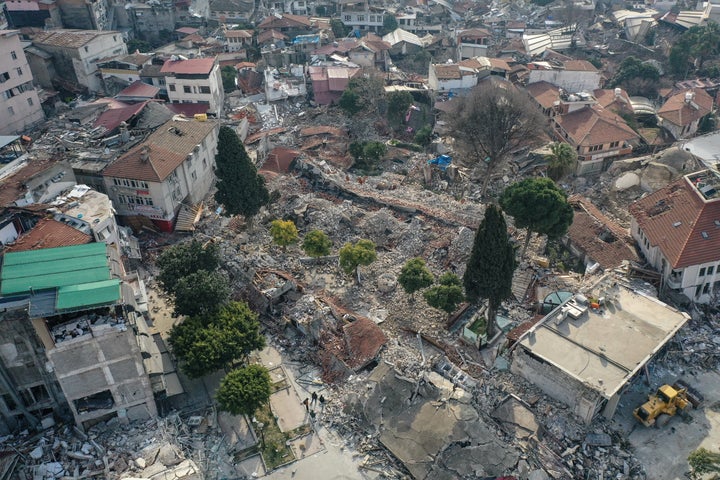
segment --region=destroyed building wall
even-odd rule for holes
[[[534,384],[551,397],[566,404],[572,408],[574,414],[588,425],[600,408],[603,398],[596,392],[587,388],[582,384],[556,367],[543,361],[520,346],[514,350],[511,371]]]
[[[136,4],[128,4],[127,13],[134,32],[137,37],[143,40],[150,41],[155,41],[160,40],[161,32],[174,32],[176,23],[174,7],[165,5],[140,3]]]
[[[54,412],[60,416],[69,416],[64,396],[52,373],[47,367],[42,344],[36,336],[26,313],[27,304],[23,302],[9,309],[6,304],[0,317],[0,434],[7,434],[19,428],[33,426],[45,416],[50,415]]]
[[[108,15],[110,12],[107,0],[58,0],[58,4],[61,12],[62,24],[67,28],[86,30],[104,30],[110,27],[112,22]]]
[[[83,427],[94,420],[117,417],[122,422],[152,418],[157,415],[157,409],[152,392],[149,376],[145,372],[139,347],[133,331],[129,326],[104,324],[96,327],[92,325],[87,334],[55,344],[54,348],[48,349],[47,354],[77,424]]]

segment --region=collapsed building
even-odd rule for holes
[[[156,399],[168,394],[162,372],[154,371],[152,380],[145,365],[145,359],[161,357],[151,337],[141,338],[148,329],[141,311],[144,302],[144,287],[137,277],[125,273],[116,248],[103,242],[8,253],[4,254],[0,279],[0,394],[0,431],[7,433],[25,425],[52,424],[55,416],[72,418],[79,427],[86,428],[98,422],[116,418],[123,423],[157,417]]]

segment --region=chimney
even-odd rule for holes
[[[685,93],[685,103],[690,104],[694,99],[695,94],[694,91],[688,91],[686,92]]]
[[[616,99],[620,99],[622,95],[622,91],[621,88],[618,87],[614,89],[614,94]]]
[[[141,148],[140,152],[140,156],[141,162],[146,163],[149,161],[150,147],[146,145],[145,145]]]

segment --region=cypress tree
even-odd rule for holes
[[[473,246],[463,279],[467,299],[474,303],[481,299],[488,299],[488,308],[487,335],[489,340],[494,334],[495,322],[497,311],[503,300],[509,298],[512,293],[511,289],[513,273],[517,265],[514,248],[510,242],[506,223],[502,212],[496,205],[492,204],[486,208],[485,216],[476,233]]]
[[[263,177],[258,174],[237,134],[230,127],[222,126],[219,131],[218,146],[218,152],[216,159],[217,192],[214,199],[225,207],[225,214],[229,216],[239,214],[245,216],[249,223],[262,207],[268,203],[270,197]]]

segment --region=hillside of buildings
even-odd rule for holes
[[[679,479],[701,474],[698,458],[718,472],[719,416],[720,181],[717,112],[720,71],[720,14],[716,4],[651,1],[641,4],[566,0],[525,2],[296,0],[250,2],[241,0],[110,1],[32,0],[4,3],[0,45],[0,480],[9,479],[375,479]],[[426,285],[409,295],[402,279],[408,261],[421,258],[434,283],[448,272],[464,279],[478,226],[507,189],[524,179],[550,178],[572,211],[572,223],[558,235],[529,234],[522,219],[503,214],[518,263],[494,323],[485,300],[453,302],[447,312],[429,305]],[[191,243],[219,253],[217,274],[228,287],[227,300],[247,305],[257,316],[266,347],[206,375],[194,376],[173,349],[173,327],[190,321],[160,278],[163,253]],[[221,137],[227,126],[238,139],[268,192],[256,214],[243,217],[217,198]],[[232,415],[216,399],[226,374],[242,364],[261,365],[272,386],[268,401],[252,415]],[[704,396],[704,402],[658,428],[643,426],[632,414],[657,388],[683,379]],[[373,257],[356,268],[344,268],[342,248],[370,240]],[[328,235],[329,250],[311,256],[302,243],[315,230]],[[289,222],[298,234],[284,245],[272,229],[275,221]],[[515,107],[511,122],[496,121]]]

